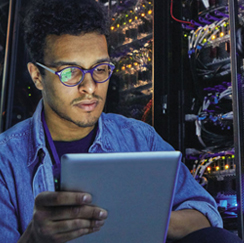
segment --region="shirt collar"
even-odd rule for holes
[[[36,160],[39,152],[41,151],[45,154],[48,153],[46,146],[45,135],[41,119],[41,114],[43,107],[43,103],[42,99],[41,99],[38,104],[36,110],[33,115],[31,119],[32,124],[31,125],[33,128],[33,132],[31,135],[29,145],[29,154],[27,164],[29,166],[33,164]],[[96,152],[97,150],[97,146],[101,147],[102,152],[113,152],[113,148],[107,135],[107,126],[110,126],[105,118],[105,117],[104,113],[102,113],[98,120],[98,127],[96,136],[94,141],[90,148],[89,147],[89,152]]]

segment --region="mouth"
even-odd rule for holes
[[[89,112],[93,111],[97,106],[98,105],[98,101],[93,99],[94,100],[83,100],[78,103],[74,104],[74,106]]]

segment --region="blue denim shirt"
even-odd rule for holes
[[[41,192],[46,191],[54,191],[54,185],[52,171],[52,164],[50,156],[45,143],[45,137],[41,119],[42,102],[40,100],[34,116],[16,125],[0,135],[0,242],[16,243],[26,229],[32,218],[35,197]],[[98,131],[94,142],[88,152],[95,153],[125,152],[132,151],[169,151],[174,149],[167,143],[155,132],[154,128],[140,121],[129,119],[119,115],[103,113],[99,119],[98,124]],[[173,210],[188,209],[195,209],[207,216],[212,226],[222,227],[222,220],[216,208],[215,201],[193,178],[189,171],[182,162],[181,165],[173,205]]]

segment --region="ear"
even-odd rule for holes
[[[37,89],[42,90],[43,90],[42,76],[39,70],[36,65],[32,64],[34,63],[29,62],[27,65],[28,70],[31,77]]]

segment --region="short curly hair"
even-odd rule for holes
[[[73,35],[79,35],[83,33],[87,33],[96,32],[105,35],[108,39],[109,31],[109,17],[108,12],[103,5],[93,0],[30,0],[31,3],[25,12],[24,27],[24,39],[31,58],[33,62],[43,62],[46,41],[46,37],[51,34],[58,35],[68,34]]]

